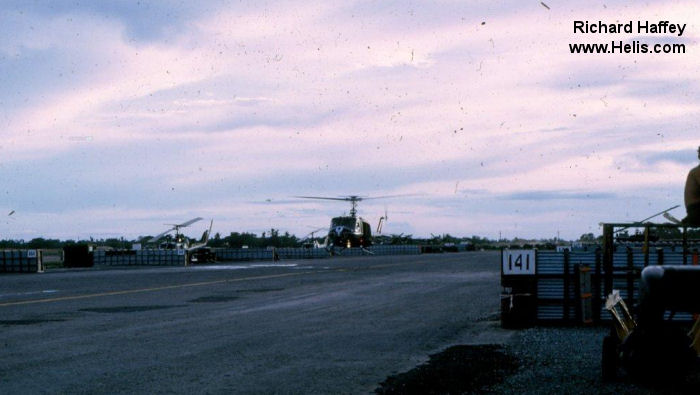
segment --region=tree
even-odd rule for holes
[[[225,247],[224,246],[225,242],[224,241],[221,237],[220,233],[216,232],[214,236],[209,239],[208,246],[215,248]]]
[[[594,234],[592,233],[585,233],[580,236],[579,241],[584,242],[595,242],[596,240],[596,238]]]

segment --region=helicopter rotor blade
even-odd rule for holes
[[[174,226],[181,227],[186,227],[194,223],[203,219],[202,217],[198,217],[190,220],[181,224],[174,225]]]
[[[155,242],[166,235],[167,234],[173,231],[179,232],[180,227],[185,227],[203,219],[202,217],[197,217],[185,222],[181,224],[165,224],[172,227],[154,237],[150,239],[149,238],[149,242]]]
[[[366,197],[360,199],[367,200],[381,199],[390,198],[401,197],[416,196],[413,194],[401,194],[397,195],[388,195],[378,196]]]
[[[621,232],[633,226],[638,224],[642,224],[646,221],[653,218],[668,212],[676,208],[680,207],[680,205],[676,205],[674,206],[669,208],[646,218],[640,221],[635,222],[634,225],[632,225],[619,229],[615,232],[616,234]]]
[[[310,232],[302,238],[302,240],[306,240],[312,237],[317,233],[329,229],[326,227],[321,227],[323,228],[318,228]]]
[[[173,227],[162,233],[157,235],[150,239],[148,241],[152,243],[158,241],[158,240],[174,230],[175,230],[175,227]]]
[[[313,199],[327,200],[346,201],[350,201],[354,199],[359,201],[363,199],[364,198],[354,197],[340,197],[336,198],[332,197],[326,197],[306,196],[295,196],[296,198]]]
[[[397,194],[399,195],[394,195],[374,196],[374,197],[351,195],[340,197],[332,197],[310,196],[294,196],[295,198],[316,199],[326,200],[347,201],[351,201],[359,202],[365,200],[370,200],[390,198],[401,197],[419,196],[416,194]]]
[[[664,218],[665,218],[675,224],[681,224],[681,221],[667,212],[666,212],[663,214]]]

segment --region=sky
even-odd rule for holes
[[[601,234],[600,222],[631,222],[680,204],[671,214],[684,218],[683,189],[688,170],[698,164],[697,148],[700,143],[700,49],[700,4],[694,1],[392,1],[24,1],[2,0],[0,10],[0,239],[135,237],[155,234],[195,217],[214,219],[213,232],[263,232],[273,228],[302,237],[351,209],[346,202],[300,199],[295,196],[394,196],[360,202],[358,212],[374,226],[386,211],[385,234],[473,236],[576,239],[584,233]],[[683,33],[575,33],[574,21],[615,23],[668,21],[686,26]],[[685,53],[571,54],[569,43],[685,44]],[[201,220],[184,233],[196,238],[209,224]]]

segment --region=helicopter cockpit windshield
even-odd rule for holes
[[[336,227],[340,226],[345,227],[350,229],[354,229],[356,226],[356,219],[352,217],[336,217],[331,219],[331,227]]]

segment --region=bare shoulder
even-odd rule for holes
[[[692,177],[696,179],[700,180],[700,165],[698,165],[690,170],[689,175],[689,177]]]

